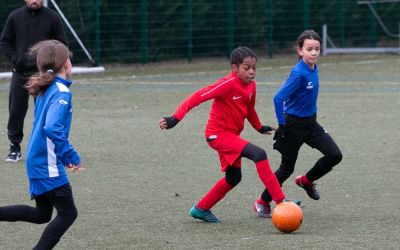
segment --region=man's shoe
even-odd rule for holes
[[[295,183],[306,191],[308,195],[311,199],[318,200],[320,199],[320,195],[318,190],[316,188],[316,184],[314,183],[311,185],[306,185],[301,182],[302,176],[297,176],[295,180]]]
[[[254,203],[253,207],[254,211],[258,214],[259,217],[267,218],[271,218],[272,216],[271,211],[271,207],[268,203],[268,205],[264,205],[257,202],[257,199]]]
[[[189,211],[189,215],[195,218],[206,222],[213,223],[219,223],[222,221],[216,217],[210,210],[205,210],[198,208],[195,204]]]
[[[6,162],[18,162],[21,158],[22,157],[21,152],[21,148],[19,144],[10,144],[9,154],[8,154],[6,158]]]

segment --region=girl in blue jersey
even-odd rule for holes
[[[35,57],[39,73],[31,77],[26,86],[30,95],[36,97],[34,113],[34,119],[32,132],[27,150],[26,166],[30,187],[30,196],[36,201],[36,206],[19,205],[0,207],[0,221],[22,221],[40,224],[50,222],[54,207],[58,214],[46,227],[34,249],[52,249],[59,241],[62,236],[73,223],[77,217],[77,210],[75,206],[71,188],[66,172],[65,167],[73,169],[75,173],[81,166],[80,157],[69,142],[68,138],[72,115],[72,95],[69,88],[72,83],[69,79],[71,72],[70,52],[64,44],[55,40],[48,40],[35,44],[30,51],[31,55]]]
[[[299,35],[297,42],[299,44],[297,49],[299,60],[292,70],[286,81],[274,96],[274,102],[276,115],[279,126],[274,136],[274,149],[280,152],[282,157],[280,166],[275,173],[278,180],[281,185],[293,173],[299,150],[304,143],[320,151],[323,155],[306,174],[296,177],[295,182],[306,191],[309,197],[315,200],[319,199],[320,195],[314,182],[329,172],[336,165],[342,160],[342,154],[337,145],[328,133],[317,121],[317,101],[319,85],[317,61],[320,54],[321,38],[314,30],[307,30]],[[256,202],[267,207],[271,199],[269,192],[265,190],[262,195]]]

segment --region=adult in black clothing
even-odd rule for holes
[[[21,143],[23,139],[23,132],[24,120],[28,109],[29,97],[28,93],[24,86],[30,76],[37,72],[36,62],[28,58],[27,53],[30,47],[40,41],[51,39],[58,40],[67,45],[66,36],[61,19],[55,11],[43,6],[43,0],[25,0],[26,5],[11,12],[2,31],[0,39],[0,52],[4,54],[9,60],[12,66],[12,76],[10,84],[9,101],[8,137],[10,144],[10,151],[6,158],[7,162],[18,162],[21,158]]]

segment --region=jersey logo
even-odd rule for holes
[[[306,89],[313,89],[313,83],[311,81],[307,83],[307,85]]]
[[[233,100],[237,100],[243,97],[239,96],[233,96]]]
[[[68,102],[64,100],[60,100],[59,103],[63,105],[67,105],[68,103]]]
[[[211,142],[215,140],[216,138],[217,140],[217,135],[212,135],[206,138],[207,143],[208,142]]]

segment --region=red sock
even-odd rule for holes
[[[268,160],[267,159],[256,163],[256,168],[259,176],[261,180],[271,195],[272,199],[277,203],[281,202],[285,197],[285,194],[284,194],[276,177],[271,170]]]
[[[225,196],[225,194],[229,192],[233,187],[227,183],[225,177],[221,179],[209,190],[209,192],[198,202],[197,207],[204,210],[209,210],[219,201]]]
[[[302,175],[301,178],[301,183],[307,186],[310,186],[314,183],[308,179],[306,175]]]
[[[261,199],[263,198],[260,198],[262,197],[258,198],[256,202],[258,203],[266,206],[269,205],[269,202],[267,202]]]

